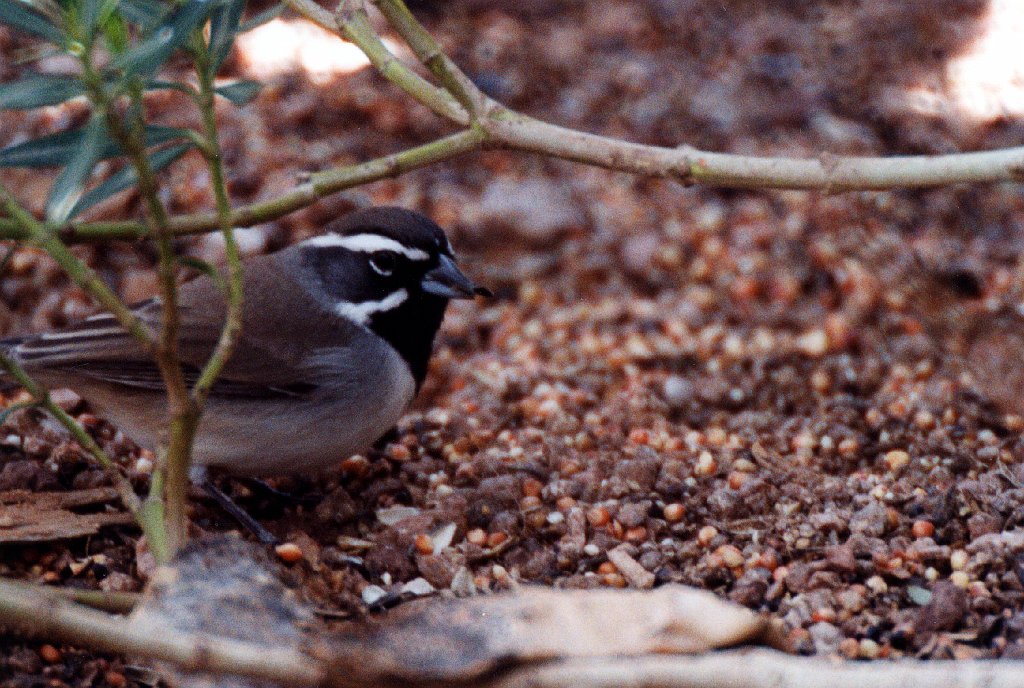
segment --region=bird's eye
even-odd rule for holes
[[[372,269],[381,276],[387,277],[391,276],[395,269],[397,262],[397,258],[394,252],[388,251],[377,251],[370,256],[369,263]]]

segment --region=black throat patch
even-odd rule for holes
[[[402,357],[409,366],[415,381],[418,392],[426,376],[435,336],[441,324],[448,303],[447,299],[416,291],[408,300],[393,309],[373,314],[370,319],[369,328],[388,342]]]

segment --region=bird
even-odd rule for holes
[[[489,294],[460,271],[446,233],[426,215],[398,207],[377,206],[354,211],[325,225],[324,232],[271,254],[244,261],[242,327],[234,351],[209,394],[193,447],[194,481],[210,485],[207,468],[249,477],[318,473],[371,446],[399,421],[424,383],[434,342],[450,300]],[[0,341],[0,350],[44,386],[75,389],[95,410],[141,446],[155,448],[167,423],[166,388],[157,366],[143,346],[109,313],[103,312],[63,329]],[[193,385],[217,343],[227,314],[223,289],[212,275],[203,275],[178,287],[179,355],[186,383]],[[163,304],[156,297],[131,306],[133,314],[154,333],[159,332]]]

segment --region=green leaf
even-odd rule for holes
[[[190,85],[186,83],[162,80],[153,80],[146,83],[146,90],[175,90],[183,93],[191,97],[195,97],[197,93],[195,89]]]
[[[83,143],[85,134],[84,127],[42,137],[0,149],[0,167],[28,167],[32,168],[60,166],[68,163]],[[150,125],[146,127],[146,145],[150,146],[189,137],[191,133],[188,129]],[[121,150],[114,141],[106,137],[105,142],[100,154],[100,160],[121,155]]]
[[[0,411],[0,425],[3,425],[13,413],[22,410],[39,406],[37,401],[30,401],[28,402],[18,402]]]
[[[241,16],[245,6],[245,0],[225,0],[212,14],[210,20],[210,37],[209,41],[210,67],[210,76],[215,75],[229,54],[235,36],[238,32]]]
[[[237,33],[244,33],[271,21],[281,15],[287,7],[283,2],[272,6],[241,23],[238,29]]]
[[[227,99],[236,106],[242,106],[252,101],[258,94],[263,87],[260,82],[248,80],[243,80],[219,86],[214,89],[215,93]]]
[[[65,222],[82,193],[86,181],[92,172],[103,151],[104,143],[108,140],[105,123],[101,116],[95,115],[85,127],[81,143],[68,164],[54,182],[46,207],[46,217],[48,221],[59,224]]]
[[[147,30],[161,22],[162,18],[168,13],[169,6],[156,0],[119,0],[117,6],[120,13],[127,21],[140,26],[143,30]]]
[[[228,291],[228,286],[223,273],[212,264],[196,257],[179,255],[175,257],[177,261],[184,266],[194,270],[211,278],[223,294],[227,295]]]
[[[129,44],[129,39],[128,22],[120,15],[116,13],[112,13],[101,20],[101,26],[103,35],[106,41],[107,46],[112,54],[117,55],[123,54],[128,48]]]
[[[113,65],[128,75],[148,76],[156,72],[170,57],[173,52],[188,41],[192,32],[203,24],[218,4],[217,0],[187,0],[173,11],[167,18],[154,28],[152,34],[114,60]]]
[[[86,30],[91,36],[99,24],[104,3],[105,4],[104,0],[81,0],[81,24]]]
[[[78,78],[71,76],[63,76],[34,74],[17,81],[4,84],[0,84],[0,109],[27,109],[56,104],[80,95],[84,92],[84,85]]]
[[[130,165],[126,166],[89,191],[83,194],[68,214],[68,219],[75,217],[87,209],[117,193],[136,185],[138,177],[135,168]],[[192,147],[191,143],[177,145],[156,151],[150,157],[150,163],[155,173],[162,170],[178,159]]]
[[[17,30],[32,34],[58,44],[62,44],[65,39],[63,32],[42,15],[32,10],[28,9],[27,5],[19,0],[0,0],[0,23],[6,24]]]

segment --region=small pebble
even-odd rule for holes
[[[414,545],[417,551],[422,554],[432,554],[434,549],[433,539],[429,535],[421,533],[415,537]]]
[[[881,652],[881,649],[877,642],[868,638],[864,638],[859,641],[859,647],[858,656],[865,659],[875,659],[879,657]]]
[[[383,598],[387,595],[387,591],[379,586],[373,584],[365,586],[361,592],[361,598],[366,605],[371,606]]]
[[[706,547],[717,537],[718,533],[717,529],[713,526],[704,526],[698,531],[697,538],[699,544]]]
[[[921,538],[934,536],[935,528],[934,524],[926,520],[918,520],[913,523],[911,531],[915,538]]]

